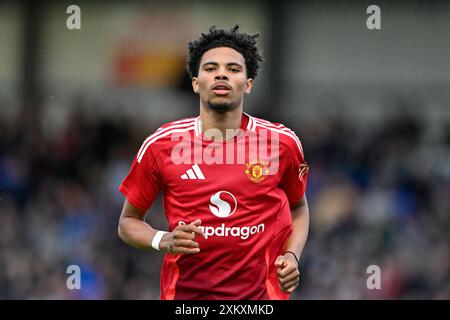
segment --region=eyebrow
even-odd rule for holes
[[[229,62],[231,63],[227,63],[226,66],[238,66],[242,68],[244,67],[240,64],[236,62]],[[219,63],[211,61],[210,62],[206,62],[202,64],[202,67],[206,65],[213,65],[218,66],[219,64]]]

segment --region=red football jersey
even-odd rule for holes
[[[298,203],[304,194],[307,182],[308,167],[305,162],[300,141],[293,131],[282,125],[269,122],[243,113],[240,128],[233,139],[213,141],[208,139],[201,131],[201,121],[199,117],[180,120],[163,125],[145,140],[134,159],[130,172],[120,186],[120,190],[132,205],[145,211],[149,209],[159,192],[163,192],[163,206],[171,231],[181,224],[188,224],[197,219],[201,219],[205,238],[196,236],[201,251],[197,254],[189,255],[180,254],[176,255],[166,254],[161,271],[161,299],[286,299],[290,296],[280,290],[274,264],[276,257],[283,252],[292,230],[290,205]]]

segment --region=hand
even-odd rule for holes
[[[293,255],[289,253],[284,253],[286,254],[278,256],[275,262],[275,266],[279,267],[277,270],[277,274],[279,282],[280,287],[282,291],[290,294],[296,289],[299,283],[299,277],[300,273],[298,269],[297,261]]]
[[[195,241],[196,233],[204,238],[204,234],[202,230],[197,227],[201,225],[201,220],[197,219],[189,224],[177,226],[172,232],[164,234],[164,235],[161,239],[159,246],[161,250],[165,251],[171,254],[195,254],[200,252],[199,244]]]

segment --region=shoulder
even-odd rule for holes
[[[186,129],[194,126],[198,121],[199,117],[192,117],[188,118],[185,118],[170,122],[164,124],[159,127],[155,132],[155,133],[168,129],[172,130],[179,129]]]
[[[138,152],[137,157],[138,162],[140,162],[144,156],[149,150],[153,150],[155,154],[160,151],[162,148],[167,146],[169,141],[172,141],[171,138],[173,134],[178,134],[185,133],[189,134],[191,130],[193,133],[198,124],[198,117],[193,117],[191,118],[186,118],[166,123],[162,125],[155,131],[146,138],[142,144]]]
[[[271,122],[267,120],[259,118],[253,117],[252,118],[254,131],[258,132],[262,130],[268,130],[278,135],[280,143],[280,145],[285,147],[294,152],[300,152],[301,155],[303,155],[303,148],[300,139],[294,131],[288,127],[283,124]]]

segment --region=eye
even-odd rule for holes
[[[214,70],[214,68],[212,67],[206,67],[204,70],[208,72],[210,72]]]
[[[236,73],[240,71],[239,69],[235,68],[231,68],[230,70],[234,73]]]

